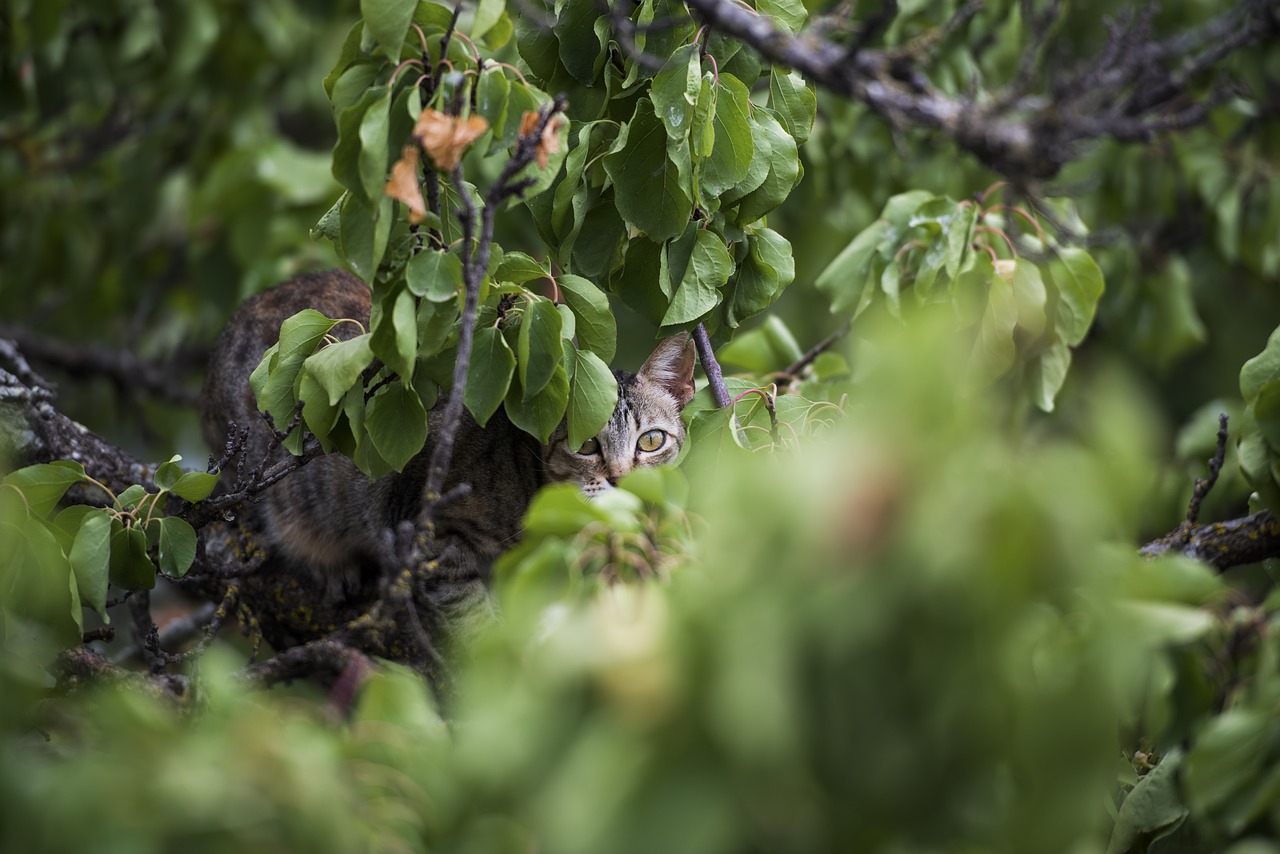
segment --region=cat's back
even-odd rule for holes
[[[370,293],[366,284],[346,271],[331,270],[301,275],[251,297],[238,308],[218,338],[210,357],[209,368],[200,398],[202,430],[211,447],[216,450],[225,444],[229,419],[255,432],[260,418],[256,401],[249,383],[250,375],[267,349],[277,342],[283,321],[304,309],[314,309],[331,318],[350,318],[367,327],[370,313]],[[343,324],[333,330],[336,336],[347,337],[359,331],[353,324]]]

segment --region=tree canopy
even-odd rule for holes
[[[1280,370],[1280,6],[1269,0],[1124,8],[1049,0],[842,4],[780,0],[187,1],[115,0],[90,5],[6,0],[0,22],[0,688],[0,844],[20,848],[570,851],[1280,851],[1279,650]],[[498,411],[543,443],[563,419],[575,446],[601,429],[618,399],[611,366],[635,367],[653,337],[692,334],[704,375],[685,414],[690,440],[679,467],[637,471],[595,502],[565,484],[540,491],[492,583],[498,616],[461,649],[443,649],[415,585],[442,561],[431,526],[464,409],[482,425]],[[343,603],[280,581],[281,564],[239,519],[262,491],[327,452],[348,455],[371,478],[402,468],[424,449],[430,409],[439,409],[421,517],[388,537],[385,574]],[[233,432],[225,448],[202,447],[193,408],[211,342],[238,301],[299,271],[345,266],[373,289],[369,326],[340,341],[318,311],[293,316],[252,376],[257,401],[293,458],[268,466]]]

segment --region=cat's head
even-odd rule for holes
[[[618,404],[610,420],[596,436],[575,449],[567,445],[567,429],[563,423],[553,434],[546,450],[546,470],[552,481],[577,481],[588,496],[595,496],[612,488],[621,477],[637,467],[660,465],[674,461],[685,439],[685,427],[679,414],[694,394],[694,345],[689,335],[681,334],[662,340],[637,373],[614,371],[618,384]]]

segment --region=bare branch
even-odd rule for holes
[[[1234,566],[1257,562],[1280,554],[1280,522],[1267,510],[1241,518],[1195,526],[1185,533],[1181,528],[1143,546],[1139,551],[1143,556],[1152,557],[1176,552],[1224,570]]]
[[[1273,0],[1244,0],[1200,29],[1160,41],[1151,36],[1148,15],[1124,15],[1111,25],[1109,39],[1098,55],[1081,63],[1080,70],[1052,82],[1042,96],[1025,95],[1031,74],[1062,8],[1055,2],[1031,23],[1033,40],[1021,64],[1022,74],[993,98],[948,94],[931,83],[921,71],[929,57],[919,55],[962,25],[973,11],[967,3],[948,25],[923,42],[891,50],[866,47],[864,38],[846,46],[825,37],[829,24],[793,35],[779,28],[772,20],[730,0],[689,0],[689,6],[706,24],[746,43],[771,62],[793,68],[823,88],[867,105],[899,130],[912,128],[939,131],[993,169],[1018,182],[1050,178],[1079,155],[1085,143],[1107,138],[1123,141],[1148,140],[1156,132],[1181,130],[1204,122],[1209,111],[1230,94],[1220,83],[1201,96],[1192,88],[1195,80],[1230,54],[1258,42],[1273,43],[1280,39],[1280,6]]]
[[[180,380],[183,369],[204,365],[208,354],[201,350],[179,353],[172,358],[174,368],[167,368],[140,358],[130,350],[113,348],[93,343],[77,343],[45,337],[20,327],[0,326],[0,338],[8,338],[30,359],[64,371],[74,377],[103,377],[109,379],[119,390],[130,392],[144,392],[158,399],[181,405],[194,405],[197,395],[193,389],[184,387]]]

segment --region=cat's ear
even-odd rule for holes
[[[695,349],[692,337],[685,332],[662,340],[638,372],[639,377],[663,389],[675,399],[682,409],[694,395],[694,381]]]

